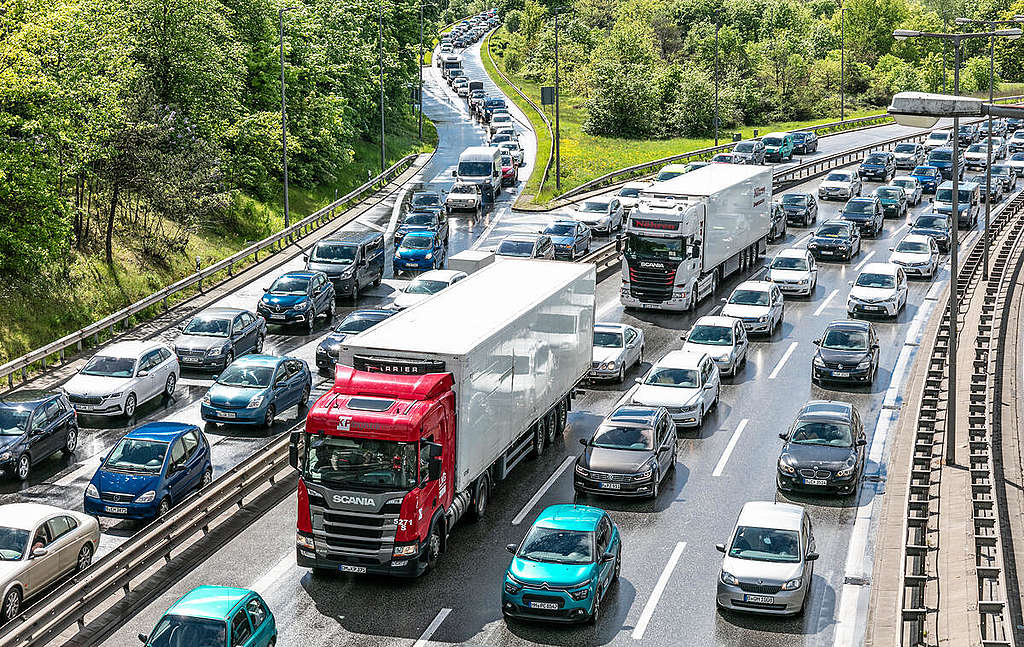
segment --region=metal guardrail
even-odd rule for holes
[[[170,562],[172,552],[194,537],[209,534],[213,523],[234,507],[241,509],[244,500],[268,484],[273,485],[283,472],[292,469],[288,461],[289,433],[285,433],[280,439],[218,478],[210,485],[183,501],[166,516],[153,522],[61,587],[56,593],[27,608],[19,620],[14,620],[0,631],[0,643],[7,647],[43,647],[76,622],[81,630],[87,625],[86,615],[101,607],[120,590],[127,597],[135,580],[162,561]]]
[[[99,345],[101,334],[114,330],[121,324],[129,324],[132,318],[155,306],[161,307],[163,312],[168,309],[168,299],[194,287],[201,294],[204,281],[223,272],[227,273],[226,281],[232,276],[235,266],[251,258],[253,263],[257,263],[262,252],[275,253],[287,246],[295,236],[303,236],[334,219],[338,212],[361,200],[399,175],[413,163],[419,154],[412,154],[403,158],[382,173],[371,179],[354,190],[289,227],[160,290],[92,324],[10,361],[0,366],[0,379],[7,378],[8,388],[13,388],[15,375],[19,374],[22,382],[26,381],[29,368],[38,364],[41,369],[45,369],[49,358],[56,356],[58,364],[64,361],[66,352],[70,347],[80,352],[89,342]]]

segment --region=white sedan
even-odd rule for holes
[[[919,181],[915,177],[901,175],[894,177],[888,185],[903,188],[907,196],[908,202],[911,206],[919,206],[923,197],[923,189]]]
[[[935,275],[939,262],[939,252],[935,239],[930,236],[915,234],[908,234],[894,247],[890,248],[892,253],[888,262],[901,266],[908,276],[915,275],[932,279]]]
[[[879,315],[897,317],[906,303],[909,291],[905,272],[903,268],[893,263],[868,263],[854,282],[848,298],[848,314],[855,318],[858,314]]]
[[[656,407],[663,406],[668,410],[677,427],[700,427],[707,412],[719,402],[721,379],[716,365],[707,354],[699,354],[683,350],[671,351],[650,369],[645,377],[637,379],[638,386],[631,396],[631,402],[636,405]]]
[[[748,338],[743,323],[733,317],[719,316],[703,316],[696,321],[689,331],[682,336],[684,343],[683,350],[699,354],[706,353],[711,357],[723,375],[734,376],[746,363],[749,346]]]
[[[848,200],[853,197],[861,195],[863,186],[861,179],[856,171],[842,170],[829,172],[818,188],[818,197],[823,200],[830,199]]]
[[[625,324],[597,322],[594,326],[592,364],[589,374],[590,379],[595,380],[609,379],[620,383],[624,381],[626,370],[642,365],[644,348],[644,334],[642,330]]]
[[[587,200],[576,206],[576,219],[584,223],[596,232],[609,236],[613,230],[621,229],[624,224],[624,213],[622,205],[617,197],[596,197]]]
[[[392,307],[397,310],[405,309],[425,300],[468,276],[465,272],[441,269],[427,271],[408,283],[394,300]]]
[[[68,381],[63,388],[76,411],[80,414],[107,416],[123,416],[130,419],[135,413],[137,406],[158,397],[169,397],[173,395],[180,372],[177,356],[167,345],[154,341],[127,341],[110,345],[95,355],[82,370]]]
[[[769,264],[766,276],[766,280],[776,285],[781,292],[807,296],[811,296],[816,288],[818,269],[812,254],[808,250],[799,248],[789,248],[781,251]]]
[[[772,335],[784,319],[784,299],[779,287],[768,281],[746,281],[737,286],[726,302],[722,310],[722,315],[739,319],[749,333],[761,333]]]

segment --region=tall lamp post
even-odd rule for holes
[[[845,121],[845,6],[842,0],[839,3],[841,14],[841,78],[840,83],[841,105],[841,121]]]
[[[948,304],[948,311],[950,330],[947,360],[950,397],[947,400],[945,461],[947,465],[955,465],[956,400],[954,396],[956,388],[957,346],[957,323],[958,301],[957,277],[959,210],[959,174],[962,170],[959,163],[959,112],[953,111],[951,176],[952,182],[952,202],[950,230],[950,288]],[[967,39],[1000,36],[1016,38],[1021,35],[1021,29],[1012,29],[970,34],[952,34],[900,29],[894,32],[892,36],[901,41],[910,38],[935,38],[952,43],[954,52],[954,95],[959,95],[959,69],[962,42]]]
[[[287,6],[279,9],[280,62],[281,78],[281,125],[284,205],[284,226],[286,230],[290,225],[289,193],[288,182],[287,149],[287,128],[285,84],[284,49],[284,26],[283,17],[285,12],[300,8],[296,6]]]
[[[720,124],[719,101],[719,33],[721,25],[720,9],[714,10],[715,24],[715,63],[714,67],[715,77],[715,117],[714,121],[715,143],[716,148],[719,144],[719,130]]]
[[[378,24],[379,58],[380,98],[380,155],[381,173],[385,172],[385,113],[384,69],[383,52],[383,0],[379,0]]]
[[[422,96],[423,74],[422,75],[423,59],[423,2],[419,2],[419,43],[418,66],[418,88],[417,92],[418,114],[418,137],[421,142],[423,137],[422,128],[423,109]]]
[[[985,217],[982,234],[983,238],[983,279],[988,280],[989,262],[989,224],[991,216],[992,166],[993,161],[992,154],[992,131],[993,127],[992,116],[990,113],[987,122],[987,153],[986,176],[986,200]],[[956,25],[982,25],[992,30],[1004,26],[1011,26],[1024,21],[1024,16],[1017,16],[1012,20],[999,20],[995,21],[979,20],[960,17],[955,19]],[[994,48],[995,36],[991,34],[989,38],[990,52],[990,69],[989,102],[994,102]]]
[[[555,55],[555,136],[556,190],[560,192],[560,80],[559,57],[559,16],[566,11],[557,9],[554,13],[555,29],[554,51]]]

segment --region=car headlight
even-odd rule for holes
[[[94,484],[90,483],[87,487],[85,491],[86,496],[89,497],[99,499],[100,495],[97,488]]]
[[[762,323],[767,322],[768,318],[768,316],[767,315],[763,315],[758,318],[758,321]]]
[[[803,278],[798,280],[798,285],[805,285],[809,283],[809,279],[807,278]]]
[[[112,399],[121,397],[123,392],[114,392],[116,393],[111,393],[105,396],[104,395],[105,399]]]
[[[247,408],[258,408],[263,402],[265,397],[264,394],[258,394],[253,396],[247,405]]]
[[[867,358],[858,363],[857,368],[860,369],[866,369],[870,367],[871,363],[871,359]]]
[[[510,574],[506,574],[506,579],[504,584],[504,588],[507,593],[514,594],[519,592],[522,588],[522,583],[517,580]]]
[[[737,578],[731,574],[724,570],[722,570],[720,576],[721,581],[726,584],[735,586],[739,584],[739,582]]]
[[[427,260],[431,260],[433,257],[433,256],[432,252],[428,252],[425,256],[426,261]]]
[[[302,311],[308,308],[309,304],[308,301],[304,301],[295,305],[294,308],[295,310]]]
[[[586,477],[590,475],[590,471],[578,464],[575,467],[576,473],[582,476]]]
[[[654,463],[653,461],[649,461],[641,467],[641,470],[634,474],[634,479],[639,481],[648,479],[653,475]]]
[[[786,582],[781,586],[782,590],[790,591],[799,589],[802,584],[802,578],[795,578]]]
[[[819,356],[815,356],[813,359],[813,365],[819,367],[823,368],[826,366],[824,362]]]
[[[224,349],[221,347],[216,347],[208,350],[208,355],[212,357],[218,356],[221,355]]]
[[[411,557],[416,555],[419,551],[418,543],[414,543],[395,546],[393,552],[393,558]]]
[[[150,503],[154,500],[156,495],[155,491],[150,490],[138,496],[135,500],[135,502],[141,504]]]
[[[209,392],[207,392],[204,396],[202,400],[203,404],[207,404],[207,405],[211,404],[212,400],[211,396]]]
[[[778,463],[778,467],[781,472],[791,475],[795,473],[795,468],[791,465],[790,465],[785,461],[785,457],[780,457]]]
[[[568,592],[571,598],[576,601],[581,601],[589,597],[591,591],[590,587],[592,580],[588,579],[578,585],[582,588]]]
[[[731,355],[731,351],[727,351],[713,358],[716,361],[728,361]]]
[[[843,468],[837,471],[836,474],[837,477],[844,478],[849,476],[853,473],[856,468],[856,456],[850,456],[845,463]]]
[[[602,368],[606,370],[614,370],[616,367],[616,362],[614,361],[609,361],[602,365]]]

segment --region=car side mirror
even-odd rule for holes
[[[145,377],[147,376],[151,373],[148,370],[138,371],[137,377]]]
[[[518,546],[514,543],[510,543],[505,546],[505,549],[510,553],[515,554],[516,551]]]
[[[783,440],[787,440],[787,434],[784,432],[778,434],[778,437]]]
[[[727,299],[726,297],[722,297],[720,300],[721,303],[725,304],[727,303]]]
[[[861,438],[857,439],[856,444],[858,446],[866,446],[868,441],[864,438]]]
[[[635,378],[635,383],[639,385],[640,384],[642,384],[642,379],[640,378]]]
[[[140,633],[138,634],[137,634],[140,641],[144,644],[148,642],[148,636],[144,634]]]
[[[301,431],[290,432],[289,445],[289,462],[290,466],[296,469],[299,469],[299,445],[301,437]]]
[[[451,176],[453,177],[457,177],[457,172],[458,171],[454,170],[451,172]]]
[[[32,559],[43,557],[48,554],[48,549],[44,547],[37,547],[32,550],[31,555]]]
[[[889,251],[894,251],[895,248],[893,247],[888,247]]]
[[[818,559],[819,557],[818,553],[814,552],[810,552],[806,554],[805,559],[807,561],[814,561]]]
[[[688,336],[688,333],[685,333],[685,332],[680,335],[680,339],[683,341],[686,341]]]
[[[717,543],[719,544],[715,544],[715,549],[719,552],[720,552],[724,554],[726,551],[725,545],[722,543]]]
[[[584,438],[580,438],[582,439],[579,439],[579,443],[585,447],[589,446],[588,440]]]
[[[614,560],[615,556],[613,553],[606,553],[601,556],[600,562],[603,563],[608,563]]]
[[[270,291],[270,287],[268,286],[266,287],[264,287],[263,290],[264,293],[269,293]]]
[[[183,332],[186,326],[186,324],[185,323],[181,323],[176,326],[176,327],[179,332]]]
[[[820,346],[822,339],[820,338],[816,339],[815,339],[811,342],[816,346]]]
[[[303,253],[302,256],[304,260],[308,261],[309,259],[309,254],[307,253]]]

